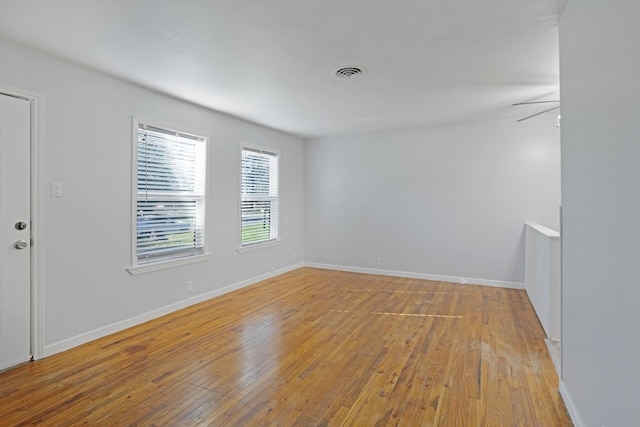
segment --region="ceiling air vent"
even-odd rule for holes
[[[337,69],[334,74],[337,78],[344,79],[349,79],[361,76],[365,73],[365,69],[363,67],[353,66],[348,66]]]

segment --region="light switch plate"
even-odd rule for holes
[[[62,183],[58,182],[52,182],[51,185],[51,196],[54,197],[62,197],[63,195],[63,188]]]

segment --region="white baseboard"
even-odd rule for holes
[[[584,427],[585,425],[580,418],[579,413],[564,383],[561,380],[559,390],[564,402],[570,417],[575,427]]]
[[[245,280],[187,299],[156,309],[146,313],[89,331],[67,339],[51,344],[45,346],[44,351],[44,357],[50,356],[97,339],[143,323],[173,312],[208,300],[213,298],[251,285],[270,278],[295,270],[304,266],[304,263],[299,263]]]
[[[49,356],[143,323],[173,312],[227,293],[306,266],[316,268],[360,273],[431,280],[508,288],[524,289],[524,283],[499,281],[453,276],[449,276],[366,268],[307,262],[302,262],[239,282],[187,299],[108,325],[75,336],[55,343],[44,346],[44,357]]]
[[[379,275],[430,280],[437,281],[488,286],[517,289],[524,289],[524,283],[518,282],[511,282],[453,276],[449,276],[389,270],[355,267],[348,266],[308,262],[305,262],[303,266],[323,269]]]

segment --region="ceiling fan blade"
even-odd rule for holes
[[[526,105],[533,104],[552,103],[556,103],[561,101],[559,100],[550,100],[548,101],[535,101],[523,102],[512,104],[512,106]]]
[[[548,109],[542,111],[523,118],[515,121],[518,122],[524,121],[537,116],[551,111],[556,110],[560,108],[560,106],[558,106]]]

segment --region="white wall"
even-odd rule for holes
[[[49,347],[82,334],[203,294],[265,274],[293,266],[292,253],[297,251],[298,261],[303,259],[303,142],[297,138],[238,120],[119,81],[15,45],[0,42],[0,84],[40,93],[45,98],[43,156],[44,220],[44,243],[45,342]],[[209,137],[210,176],[208,186],[210,230],[209,235],[213,257],[212,261],[135,276],[125,271],[130,265],[131,183],[132,119],[134,115],[205,132]],[[281,150],[281,246],[238,255],[239,175],[239,140]],[[64,184],[64,198],[51,198],[48,193],[51,180]],[[186,280],[193,281],[194,293],[186,293]]]
[[[524,279],[524,222],[532,221],[557,229],[560,198],[560,167],[559,132],[556,126],[556,115],[548,114],[520,123],[510,120],[490,121],[443,127],[362,134],[305,141],[305,234],[306,262],[461,278],[480,279],[496,284],[521,286]],[[382,265],[376,265],[376,257],[382,257]]]
[[[561,317],[561,300],[560,233],[534,223],[527,223],[525,235],[525,287],[528,296],[548,338],[554,341],[560,341]]]
[[[621,0],[612,2],[590,1],[570,1],[560,23],[562,126],[563,282],[563,368],[562,391],[578,426],[609,427],[638,425],[640,418],[640,366],[640,279],[640,126],[640,57],[638,53],[640,4],[637,0]]]

